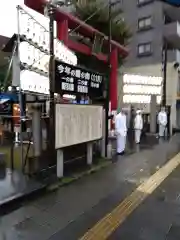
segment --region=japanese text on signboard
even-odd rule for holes
[[[84,69],[75,67],[64,63],[56,63],[56,90],[58,91],[75,93],[91,95],[102,95],[102,92],[103,76],[99,74],[88,71]]]

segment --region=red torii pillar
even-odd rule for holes
[[[68,20],[62,20],[62,21],[58,23],[57,33],[59,40],[63,41],[66,46],[67,46],[68,42]]]

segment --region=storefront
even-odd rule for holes
[[[161,102],[162,82],[162,77],[150,76],[135,75],[129,74],[124,74],[123,79],[123,103],[128,106],[128,105],[132,105],[136,108],[140,108],[141,109],[145,112],[149,113],[150,109],[150,105],[151,97],[152,95],[156,95],[157,103],[158,106]]]

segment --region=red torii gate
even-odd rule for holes
[[[55,19],[57,22],[57,33],[59,40],[63,41],[66,46],[70,49],[76,52],[80,52],[86,55],[93,55],[97,57],[97,59],[103,61],[107,63],[107,55],[100,53],[93,53],[92,48],[82,43],[77,42],[70,39],[68,30],[77,28],[76,32],[86,37],[95,38],[96,35],[103,37],[105,42],[108,42],[108,37],[94,28],[85,23],[79,19],[68,13],[63,11],[58,8],[55,13]],[[127,57],[128,53],[127,49],[113,40],[111,40],[112,47],[112,51],[110,57],[111,66],[110,87],[110,94],[111,110],[117,110],[117,91],[118,91],[117,87],[118,73],[117,74],[118,66],[118,53],[123,57]],[[44,7],[47,2],[46,0],[24,0],[24,3],[30,8],[44,15]]]

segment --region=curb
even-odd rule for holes
[[[42,187],[31,192],[24,193],[24,194],[22,193],[8,199],[6,201],[0,202],[0,208],[3,210],[0,213],[0,217],[6,214],[7,214],[12,211],[17,209],[21,206],[22,206],[21,204],[28,199],[32,199],[39,196],[47,191],[47,187],[48,186],[44,185]]]
[[[78,174],[74,176],[72,176],[72,178],[66,182],[65,179],[63,179],[60,181],[47,187],[47,191],[52,192],[50,191],[55,191],[59,189],[61,187],[67,186],[75,182],[76,181],[77,181],[86,176],[88,176],[97,172],[111,165],[112,163],[112,161],[106,160],[108,161],[99,166],[98,165],[93,167],[92,168],[88,170]]]
[[[60,187],[67,186],[84,177],[90,175],[99,171],[104,168],[108,167],[112,162],[108,160],[103,163],[104,164],[92,166],[91,169],[89,169],[83,172],[71,177],[71,179],[68,179],[68,182],[66,178],[65,178],[60,181],[57,181],[56,183],[49,185],[44,184],[42,187],[31,192],[27,192],[23,194],[18,194],[18,195],[3,202],[0,202],[0,208],[3,208],[3,210],[0,214],[0,216],[6,214],[12,210],[16,209],[21,206],[22,203],[28,199],[32,199],[43,194],[47,194],[54,191],[58,190]]]

